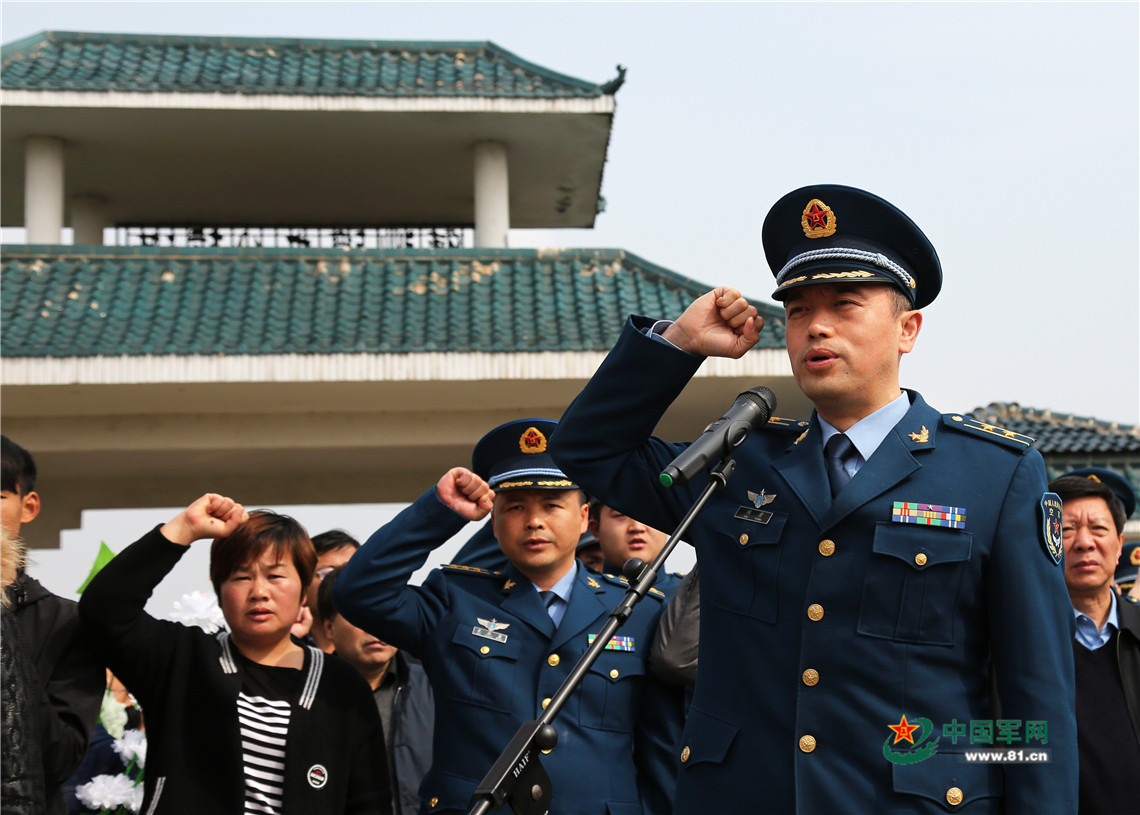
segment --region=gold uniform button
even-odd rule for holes
[[[915,563],[919,566],[924,566],[927,562],[927,557],[924,553],[920,553],[916,554],[914,559]]]
[[[749,541],[749,536],[746,534],[741,534],[739,538],[739,543],[742,545],[746,545]]]
[[[813,621],[818,621],[822,619],[824,615],[824,610],[822,606],[818,604],[811,604],[807,610],[807,616]]]
[[[552,667],[557,666],[560,662],[560,658],[557,654],[553,654],[548,657],[548,664]]]
[[[610,672],[610,677],[614,679],[617,679],[619,675],[619,671],[616,669],[612,669]]]
[[[429,802],[429,806],[433,808],[437,806],[439,801],[440,800],[436,797],[432,797]]]
[[[552,698],[548,697],[544,699],[543,699],[541,704],[543,709],[546,709],[550,703]]]
[[[482,646],[480,649],[480,653],[485,655],[489,653],[491,649],[487,646]]]
[[[803,672],[802,677],[803,683],[808,686],[815,686],[819,681],[819,673],[814,669],[809,668]]]
[[[549,749],[545,749],[541,750],[542,755],[547,755],[551,753],[553,748]]]
[[[835,542],[829,539],[825,539],[819,543],[818,548],[820,553],[825,557],[830,557],[836,550]]]
[[[688,761],[691,754],[689,746],[685,746],[681,752],[681,760],[683,763]]]
[[[946,799],[948,803],[955,806],[961,803],[964,797],[962,790],[956,787],[951,787],[946,794]]]
[[[799,747],[803,752],[808,753],[812,752],[816,747],[816,739],[810,735],[803,735],[799,741]]]

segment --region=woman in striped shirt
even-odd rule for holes
[[[263,510],[250,514],[230,498],[208,494],[119,554],[89,585],[79,605],[82,618],[105,652],[109,665],[139,699],[147,719],[148,747],[143,813],[220,813],[274,815],[389,812],[387,771],[380,722],[367,685],[353,668],[313,648],[300,647],[290,636],[317,560],[307,532],[293,519]],[[215,635],[151,617],[142,610],[153,589],[196,539],[212,538],[210,576],[230,631]]]

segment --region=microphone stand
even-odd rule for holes
[[[707,485],[649,566],[638,558],[631,558],[623,567],[623,573],[631,583],[623,600],[610,614],[608,620],[559,688],[539,718],[523,724],[475,790],[473,795],[475,802],[469,810],[469,815],[484,815],[508,802],[516,815],[546,815],[549,811],[553,785],[542,767],[538,751],[549,752],[557,744],[557,732],[551,723],[619,628],[629,619],[635,606],[645,597],[667,559],[700,512],[716,492],[724,488],[736,467],[730,453],[709,471]]]

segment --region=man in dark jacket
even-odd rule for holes
[[[1135,779],[1140,772],[1140,605],[1132,598],[1117,595],[1113,587],[1114,575],[1122,549],[1124,522],[1135,508],[1136,498],[1127,480],[1109,470],[1090,468],[1072,472],[1050,483],[1050,487],[1063,501],[1062,538],[1065,550],[1065,580],[1075,616],[1074,652],[1080,777],[1079,781],[1080,815],[1133,811],[1136,804]]]
[[[47,814],[62,815],[64,808],[61,786],[82,762],[100,709],[105,674],[101,662],[82,636],[76,602],[55,596],[21,568],[14,582],[5,589],[24,646],[35,667],[43,692],[39,715],[44,777],[47,791]],[[40,499],[35,490],[36,468],[32,455],[4,435],[2,439],[2,482],[0,486],[0,522],[9,536],[18,537],[22,525],[35,519],[40,510]]]
[[[318,609],[326,640],[334,644],[334,654],[352,664],[370,685],[381,718],[386,746],[393,812],[399,815],[418,815],[420,809],[419,786],[431,765],[434,710],[432,690],[422,666],[408,658],[402,651],[353,625],[340,615],[333,601],[332,589],[343,567],[339,565],[322,578],[318,593]]]

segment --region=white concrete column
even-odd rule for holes
[[[506,144],[495,141],[480,141],[474,145],[474,200],[475,246],[482,248],[507,248],[509,225],[509,190],[508,153]]]
[[[30,136],[25,141],[25,223],[28,243],[60,244],[63,225],[64,199],[64,152],[62,140],[48,136]]]
[[[70,223],[74,233],[73,243],[84,245],[101,245],[103,241],[103,232],[105,227],[111,226],[106,216],[106,200],[98,196],[74,196],[71,200],[70,210],[71,214]]]

